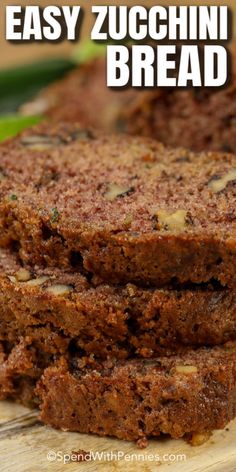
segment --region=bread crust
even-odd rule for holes
[[[104,283],[97,285],[92,281],[88,282],[84,275],[51,268],[41,268],[21,265],[14,254],[1,250],[0,255],[0,293],[1,313],[0,340],[9,342],[13,345],[18,343],[22,337],[27,337],[28,341],[39,349],[51,355],[65,354],[71,346],[86,356],[93,355],[97,358],[103,359],[110,358],[123,359],[132,357],[149,358],[159,355],[183,352],[190,346],[215,345],[236,339],[236,292],[229,289],[224,289],[210,285],[187,288],[152,289],[136,287],[133,283],[122,286],[110,286]]]

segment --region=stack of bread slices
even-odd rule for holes
[[[139,446],[145,446],[147,438],[167,434],[174,438],[204,436],[214,429],[223,428],[236,414],[236,181],[235,86],[213,94],[202,95],[191,92],[158,93],[130,91],[112,92],[102,86],[104,78],[104,59],[99,59],[71,75],[65,82],[52,87],[40,97],[41,106],[47,100],[50,120],[2,144],[0,150],[0,286],[1,305],[0,326],[0,399],[9,398],[27,405],[39,405],[41,421],[57,428],[139,441]],[[139,135],[110,134],[125,122],[125,130]],[[175,117],[183,96],[185,105],[180,120]],[[173,146],[169,147],[151,138],[140,137],[148,133]],[[96,94],[100,83],[102,94]],[[211,110],[217,110],[214,121]],[[189,146],[202,152],[189,151]]]
[[[168,147],[151,138],[105,133],[81,124],[50,120],[0,145],[0,293],[1,299],[0,338],[1,342],[0,399],[10,398],[25,404],[40,405],[40,420],[57,428],[139,441],[143,446],[147,438],[165,433],[175,438],[196,434],[206,434],[211,430],[224,427],[236,415],[236,209],[236,156],[232,153],[206,152],[196,153],[187,149]]]

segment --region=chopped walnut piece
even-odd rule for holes
[[[233,169],[228,172],[228,173],[221,177],[216,176],[211,178],[209,182],[208,183],[209,188],[215,193],[217,193],[225,189],[228,183],[233,181],[236,180],[236,169]]]
[[[211,432],[204,432],[202,433],[193,433],[189,441],[192,446],[199,446],[203,444],[208,441],[211,435]]]
[[[26,283],[27,285],[32,286],[39,286],[44,284],[49,278],[50,277],[45,276],[41,276],[41,277],[30,280],[27,282]]]
[[[8,276],[8,278],[12,283],[16,283],[17,281],[17,279],[13,276]]]
[[[21,141],[24,146],[31,150],[41,151],[49,149],[60,144],[62,144],[61,143],[60,139],[56,137],[52,137],[45,135],[33,135],[29,136],[23,137]]]
[[[71,140],[90,140],[94,139],[94,136],[91,130],[87,129],[79,129],[70,134],[70,135]]]
[[[176,367],[176,372],[185,374],[189,374],[196,373],[198,370],[196,366],[190,365],[179,365],[177,366]]]
[[[26,282],[30,280],[31,278],[31,274],[29,270],[22,268],[18,270],[15,274],[15,276],[18,282]]]
[[[130,226],[133,220],[132,215],[127,215],[124,220],[124,225],[126,226]]]
[[[171,213],[171,214],[164,210],[161,210],[157,211],[156,215],[158,219],[158,224],[160,228],[176,231],[183,231],[186,229],[187,223],[187,212],[188,211],[179,209],[173,213]]]
[[[133,188],[132,188],[125,186],[118,185],[114,183],[112,183],[108,185],[107,190],[104,195],[105,199],[109,201],[113,201],[118,197],[122,197],[126,195],[127,195],[133,191]]]
[[[127,286],[127,290],[128,294],[130,297],[134,297],[136,295],[137,289],[135,285],[129,284]]]
[[[57,284],[58,285],[53,285],[49,287],[47,287],[46,291],[56,296],[61,296],[66,295],[72,291],[73,289],[73,287],[69,285]]]

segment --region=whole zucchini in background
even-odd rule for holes
[[[92,41],[85,41],[76,46],[71,56],[67,59],[60,58],[52,59],[18,67],[4,70],[0,70],[0,142],[9,137],[14,136],[25,128],[33,126],[43,120],[44,116],[23,116],[19,113],[16,113],[21,105],[29,101],[37,95],[40,90],[49,84],[63,77],[68,72],[79,65],[88,62],[94,58],[105,54],[106,50],[106,45],[93,43]]]
[[[38,91],[50,83],[60,78],[69,71],[75,67],[75,63],[69,59],[52,59],[48,60],[0,71],[0,115],[17,111],[17,110],[21,104],[35,96]]]
[[[0,115],[17,111],[21,104],[25,103],[32,98],[44,87],[62,77],[68,72],[80,64],[85,63],[92,59],[101,55],[105,55],[106,49],[106,45],[102,44],[102,45],[89,41],[84,41],[74,48],[73,52],[68,59],[59,58],[49,59],[35,63],[5,70],[0,70]]]
[[[31,116],[33,117],[27,116],[28,117],[17,115],[19,114],[14,114],[16,115],[8,115],[1,117],[0,118],[0,142],[3,141],[9,137],[14,136],[18,133],[24,129],[32,126],[38,124],[41,120],[42,122],[43,117],[37,116]]]

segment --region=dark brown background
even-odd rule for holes
[[[138,4],[149,5],[160,4],[165,6],[170,5],[192,5],[196,4],[209,5],[227,5],[232,8],[234,15],[234,25],[236,25],[236,0],[220,1],[217,0],[213,1],[198,0],[186,1],[181,0],[169,1],[163,0],[159,2],[157,1],[146,0],[138,1],[127,0],[119,2],[115,1],[108,2],[95,0],[91,1],[81,0],[69,0],[65,1],[61,0],[40,0],[42,1],[24,0],[19,1],[13,0],[1,0],[0,7],[0,66],[1,68],[25,62],[28,62],[34,59],[42,58],[69,53],[73,47],[72,43],[66,42],[57,45],[41,44],[22,44],[13,45],[4,40],[5,34],[5,6],[8,5],[16,4],[24,6],[32,4],[33,5],[40,5],[41,7],[49,5],[79,5],[87,11],[83,25],[82,35],[88,38],[93,20],[92,15],[89,13],[92,5],[107,4],[122,5],[134,5]]]

